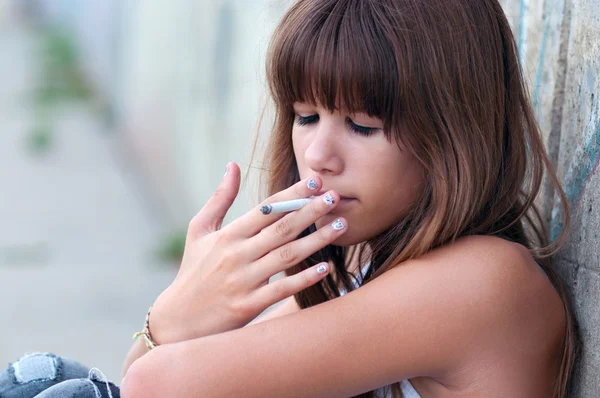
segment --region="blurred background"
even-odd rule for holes
[[[292,0],[0,0],[0,303],[0,365],[4,367],[29,351],[48,351],[73,358],[90,367],[98,367],[113,381],[120,380],[121,364],[131,344],[133,332],[141,330],[147,308],[172,281],[179,265],[187,225],[217,186],[229,161],[236,161],[245,172],[261,112],[266,102],[264,60],[270,34]],[[568,243],[556,256],[557,267],[566,282],[580,326],[584,347],[577,369],[573,397],[598,397],[600,389],[600,241],[600,172],[600,0],[501,0],[515,37],[535,112],[547,145],[548,153],[567,195],[572,217]],[[537,201],[555,239],[563,228],[558,195],[547,184]],[[245,213],[258,200],[257,173],[253,171],[225,221]],[[253,167],[259,168],[264,139],[272,118],[266,113]]]
[[[50,351],[101,369],[109,379],[120,380],[121,364],[132,342],[133,333],[142,329],[147,308],[174,279],[179,263],[187,225],[219,184],[228,161],[236,161],[246,172],[260,114],[265,102],[264,59],[269,36],[291,1],[266,1],[182,0],[169,2],[140,0],[0,0],[0,263],[0,363],[3,368],[28,351]],[[229,213],[226,222],[246,212],[257,201],[256,174],[251,172],[249,182]]]

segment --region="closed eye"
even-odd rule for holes
[[[319,116],[317,115],[313,115],[304,117],[299,115],[298,116],[297,124],[301,126],[312,123],[316,122],[319,118]]]
[[[374,128],[362,126],[355,123],[348,117],[346,120],[351,130],[356,133],[363,136],[369,136],[379,130],[378,128]],[[316,115],[304,116],[297,115],[297,119],[296,123],[300,126],[304,126],[305,125],[314,123],[319,120],[319,114],[314,114]]]

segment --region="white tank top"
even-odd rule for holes
[[[400,387],[403,394],[404,398],[422,398],[414,388],[408,379],[400,381]],[[361,284],[368,268],[370,265],[369,261],[361,270],[361,274],[359,277]],[[378,396],[383,396],[384,391],[382,387],[376,391]],[[341,297],[347,293],[347,290],[343,288],[339,290]],[[351,281],[356,288],[360,288],[353,278]],[[392,398],[391,390],[384,398]]]
[[[403,398],[422,398],[414,388],[408,379],[400,381],[400,388],[403,394]],[[391,388],[388,392],[387,395],[383,395],[384,391],[383,387],[376,390],[376,396],[388,398],[392,398]]]

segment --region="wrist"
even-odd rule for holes
[[[150,330],[149,321],[149,317],[154,306],[150,306],[146,315],[143,329],[139,332],[134,333],[133,338],[135,340],[141,337],[145,344],[148,350],[152,350],[158,345],[153,339]]]
[[[186,306],[172,304],[178,302],[175,300],[171,300],[171,292],[165,290],[157,299],[153,305],[149,318],[150,331],[153,340],[157,345],[170,344],[190,340],[196,338],[203,337],[212,333],[200,327],[202,325],[196,325],[192,322],[196,317],[192,316],[190,311]]]
[[[175,313],[167,308],[157,299],[152,307],[152,311],[149,315],[149,327],[151,336],[155,344],[159,345],[176,343],[186,340],[185,329],[181,326],[182,324],[175,315]]]

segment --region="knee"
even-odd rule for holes
[[[34,352],[26,354],[13,363],[10,363],[8,368],[0,375],[0,396],[4,397],[21,396],[26,392],[28,396],[33,396],[47,388],[62,381],[70,379],[87,377],[89,370],[83,365],[71,359],[55,355],[51,353]]]
[[[33,352],[35,353],[28,353],[21,357],[17,362],[10,364],[10,366],[17,382],[23,384],[38,380],[45,381],[57,380],[61,381],[69,379],[87,377],[89,369],[80,363],[69,358],[60,356],[50,353]]]

